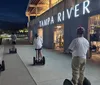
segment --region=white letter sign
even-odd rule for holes
[[[69,20],[71,17],[72,12],[73,8],[72,6],[70,9],[70,13],[68,9],[67,10],[67,14]]]
[[[61,22],[61,12],[59,12],[58,15],[58,22]]]
[[[90,10],[88,8],[90,4],[90,2],[91,1],[87,0],[83,2],[83,16],[86,12],[87,10],[87,13],[90,13]]]
[[[78,3],[75,7],[74,13],[76,14],[73,16],[78,17],[79,15],[77,12],[79,11],[78,7],[79,5]]]

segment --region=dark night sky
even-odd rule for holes
[[[19,29],[22,25],[22,27],[25,26],[26,22],[27,24],[27,16],[26,18],[25,13],[28,3],[29,0],[0,0],[0,28],[2,29],[7,27],[3,27],[4,23],[6,25],[10,24],[9,25],[9,27],[7,26],[8,28],[12,27],[12,28],[16,28],[17,25]],[[19,24],[21,25],[18,25]]]

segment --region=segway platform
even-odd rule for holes
[[[9,53],[17,53],[17,49],[16,48],[14,49],[9,49]]]
[[[2,64],[0,64],[0,71],[4,71],[5,69],[5,63],[3,59]]]
[[[40,64],[44,65],[45,63],[45,59],[44,55],[40,61],[38,57],[38,61],[35,56],[34,58],[33,56],[33,65],[42,65]]]
[[[65,79],[63,83],[63,85],[74,85],[72,81],[68,79]],[[85,77],[83,83],[83,85],[91,85],[90,81]]]

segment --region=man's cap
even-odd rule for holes
[[[77,28],[77,34],[84,34],[85,30],[84,27],[81,26]]]

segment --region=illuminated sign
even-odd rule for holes
[[[66,9],[66,10],[58,13],[57,16],[57,22],[61,22],[65,20],[65,12],[67,16],[67,19],[69,19],[73,16],[72,15],[74,15],[74,17],[79,17],[80,16],[79,9],[80,11],[80,6],[79,8],[80,4],[78,4],[76,5],[75,6],[70,8],[71,9]],[[54,20],[55,21],[53,16],[49,17],[47,19],[39,21],[39,26],[41,27],[49,25],[54,24]],[[83,5],[82,4],[82,9],[81,12],[82,10],[82,15],[85,15],[86,13],[90,13],[89,7],[90,3],[90,2],[91,1],[87,0],[82,3]],[[73,13],[74,13],[75,14],[73,14]]]
[[[54,17],[52,16],[50,17],[49,17],[46,19],[42,21],[39,21],[40,27],[45,26],[52,24],[54,24]]]

